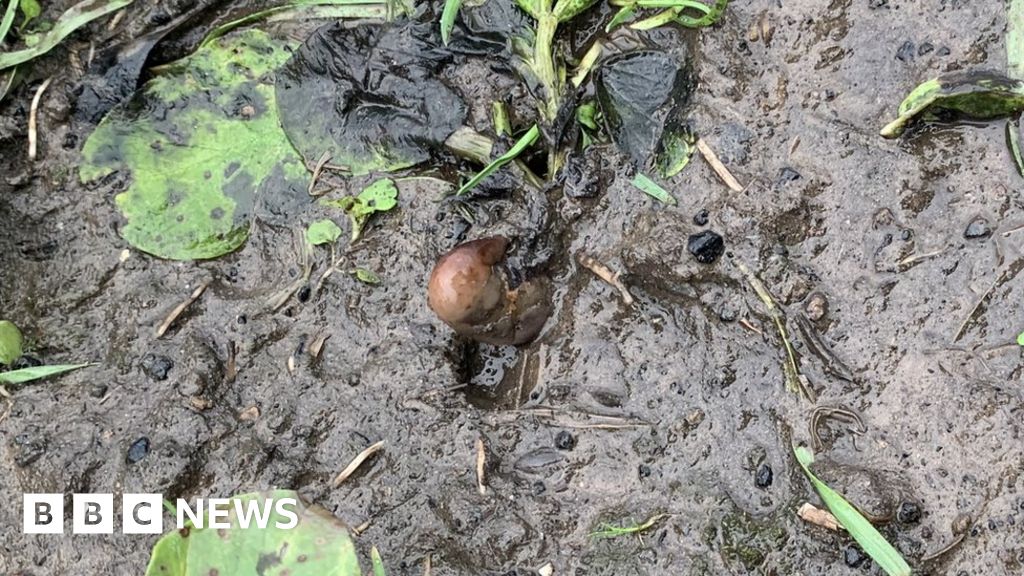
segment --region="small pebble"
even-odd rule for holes
[[[644,464],[638,465],[638,475],[641,480],[645,478],[650,477],[652,471],[649,465]]]
[[[924,42],[919,46],[918,51],[918,56],[923,56],[934,51],[935,48],[933,44],[929,42]]]
[[[812,321],[818,321],[825,317],[828,312],[829,306],[827,298],[821,292],[812,292],[807,298],[804,308],[807,317]]]
[[[694,224],[698,226],[704,226],[708,224],[709,220],[709,212],[705,209],[701,209],[698,213],[694,215],[693,220]]]
[[[950,48],[946,47],[942,47],[937,50],[936,54],[939,56],[947,56],[951,53]]]
[[[992,231],[987,220],[979,217],[970,222],[965,231],[963,236],[967,239],[980,239],[989,237],[992,233]]]
[[[146,437],[141,437],[133,443],[129,448],[126,458],[127,463],[132,464],[139,462],[148,454],[150,447],[150,440]]]
[[[921,520],[922,514],[921,508],[917,503],[909,501],[901,502],[897,510],[896,517],[899,522],[905,524],[916,524]]]
[[[569,431],[561,431],[556,435],[555,442],[556,449],[565,450],[572,450],[576,444],[576,439]]]
[[[798,180],[802,177],[800,173],[791,167],[785,167],[779,170],[777,181],[778,184],[784,184]]]
[[[723,238],[718,234],[710,230],[706,230],[697,234],[691,235],[688,240],[688,250],[700,263],[707,264],[715,262],[724,252],[725,248]]]
[[[102,398],[107,394],[108,386],[104,384],[96,384],[91,386],[89,392],[90,396],[97,399]]]
[[[864,562],[865,558],[864,554],[854,545],[850,543],[843,551],[843,559],[845,564],[850,567],[855,568],[859,567]]]
[[[155,381],[162,381],[167,379],[169,371],[173,368],[174,364],[172,360],[166,356],[151,354],[147,354],[143,358],[141,363],[143,370],[149,377]]]
[[[758,488],[767,488],[772,484],[773,478],[773,471],[771,467],[768,463],[762,463],[757,469],[755,473],[755,483]]]
[[[898,50],[895,58],[906,63],[914,60],[915,52],[915,46],[913,42],[907,39]]]

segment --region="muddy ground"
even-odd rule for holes
[[[292,230],[259,223],[243,250],[212,262],[170,263],[125,248],[111,189],[79,185],[75,167],[89,125],[70,123],[78,75],[68,55],[84,58],[89,47],[81,33],[39,65],[36,79],[18,89],[0,106],[0,315],[23,327],[35,357],[50,363],[90,360],[95,367],[18,389],[0,435],[0,574],[142,574],[155,536],[22,536],[22,492],[161,492],[168,498],[220,496],[275,487],[294,488],[353,526],[369,523],[357,540],[361,552],[378,545],[393,575],[420,574],[429,555],[435,575],[527,574],[550,561],[557,574],[878,574],[844,537],[804,523],[794,513],[803,501],[819,502],[791,456],[791,442],[810,442],[809,422],[815,406],[841,406],[861,414],[867,431],[857,436],[833,421],[821,428],[820,475],[880,520],[883,532],[923,574],[1024,574],[1024,349],[1010,343],[1024,327],[1024,194],[1005,147],[1002,123],[940,128],[895,142],[877,136],[908,89],[943,70],[1005,67],[1003,0],[758,0],[732,3],[720,24],[689,37],[701,81],[692,118],[747,189],[731,193],[699,158],[671,186],[679,205],[667,208],[629,187],[625,165],[608,150],[598,198],[569,200],[556,189],[541,197],[547,244],[556,252],[544,269],[555,285],[555,315],[539,339],[517,350],[468,346],[433,316],[426,304],[425,283],[434,260],[461,239],[517,230],[530,220],[514,207],[492,212],[467,231],[439,213],[438,190],[417,182],[402,185],[399,210],[378,218],[351,254],[384,278],[378,287],[336,274],[319,294],[268,314],[264,303],[299,272]],[[813,404],[785,390],[781,339],[736,263],[750,267],[783,305],[802,369],[819,398]],[[730,253],[713,265],[700,265],[685,249],[703,208]],[[42,102],[40,160],[26,161],[26,111],[39,78],[58,76]],[[582,251],[625,273],[638,304],[626,308],[617,292],[575,262]],[[659,513],[669,515],[641,537],[598,540],[587,536],[602,522],[642,521]],[[329,482],[361,449],[381,439],[386,447],[337,490]],[[206,281],[207,293],[160,339],[153,332],[170,310]],[[318,362],[302,354],[290,373],[288,357],[319,334],[331,335]],[[487,446],[487,495],[479,495],[474,467],[476,440]],[[991,233],[966,239],[965,230],[981,218]],[[148,438],[149,450],[129,464],[129,447]],[[228,378],[230,347],[234,346],[237,377]],[[963,542],[946,553],[923,561],[958,538]]]

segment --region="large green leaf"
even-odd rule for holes
[[[229,529],[191,528],[187,530],[173,530],[163,536],[154,547],[145,576],[251,576],[257,574],[288,574],[292,576],[360,576],[361,572],[352,541],[344,524],[318,506],[309,506],[301,500],[296,492],[287,489],[239,495],[230,499]],[[289,508],[298,515],[298,524],[292,528],[278,528],[277,523],[288,523],[291,519],[272,507],[265,529],[252,525],[243,528],[235,511],[236,501],[244,507],[258,504],[263,511],[269,500],[277,501],[294,498],[298,506]]]
[[[165,258],[183,260],[213,258],[237,249],[246,241],[258,203],[305,194],[306,169],[279,126],[272,73],[292,55],[288,46],[257,30],[249,30],[214,41],[186,58],[170,65],[132,100],[114,109],[95,130],[84,146],[80,176],[83,182],[99,179],[119,170],[130,174],[130,187],[116,197],[116,203],[127,221],[120,234],[138,249]]]
[[[22,354],[23,340],[22,334],[15,324],[3,319],[0,323],[0,364],[5,365],[9,365],[19,358]]]

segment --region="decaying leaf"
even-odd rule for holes
[[[310,165],[326,152],[331,155],[332,163],[345,166],[356,176],[376,171],[394,171],[424,162],[464,120],[465,106],[455,93],[437,78],[439,70],[453,55],[436,44],[436,28],[415,22],[398,25],[384,25],[368,22],[353,27],[338,23],[319,28],[301,47],[279,72],[276,90],[282,125],[290,140]]]
[[[228,519],[231,529],[191,528],[184,530],[173,530],[162,537],[154,547],[145,576],[195,576],[213,574],[221,576],[247,576],[264,573],[286,573],[292,576],[360,576],[361,572],[353,545],[346,526],[321,507],[307,505],[293,490],[278,490],[267,492],[239,495],[231,498]],[[241,506],[243,511],[254,505],[262,512],[268,503],[278,502],[290,498],[298,504],[289,508],[297,517],[297,524],[290,528],[277,527],[279,523],[287,525],[291,519],[272,506],[267,510],[267,528],[258,529],[253,525],[243,529],[236,506]]]
[[[926,122],[938,120],[952,120],[963,118],[984,120],[1011,115],[1024,110],[1024,82],[989,71],[968,71],[947,74],[921,84],[910,93],[899,106],[898,117],[881,130],[881,135],[889,139],[901,135],[910,123],[919,119]]]
[[[166,68],[166,73],[147,83],[137,96],[112,110],[85,143],[80,176],[83,182],[96,180],[118,171],[130,176],[130,185],[114,199],[127,222],[119,232],[134,247],[160,257],[179,260],[214,258],[237,249],[247,239],[257,207],[270,204],[269,212],[286,213],[279,208],[305,196],[306,169],[279,126],[271,73],[291,55],[287,46],[254,29],[220,39]]]

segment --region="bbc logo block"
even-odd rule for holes
[[[113,534],[116,513],[113,494],[72,494],[71,526],[73,534]],[[64,534],[64,494],[23,494],[23,533],[28,534]],[[122,494],[121,529],[124,534],[159,534],[163,533],[162,498],[161,494]]]

